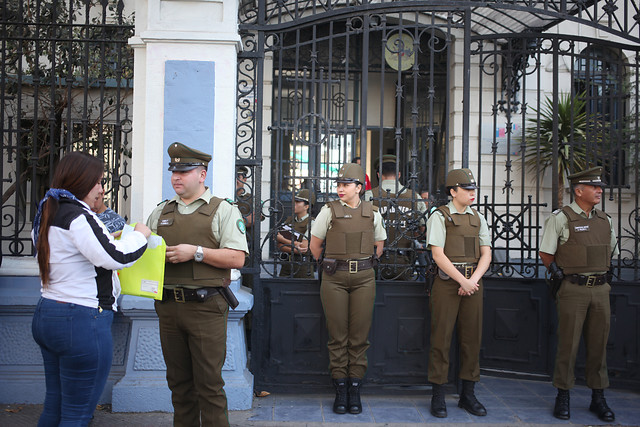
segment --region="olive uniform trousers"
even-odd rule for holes
[[[454,326],[457,326],[457,334],[460,351],[460,379],[477,382],[480,378],[479,356],[482,334],[483,294],[482,280],[480,280],[480,291],[468,296],[458,296],[458,290],[460,285],[452,279],[444,280],[436,275],[434,282],[429,303],[431,314],[431,335],[428,369],[428,381],[434,384],[444,384],[448,382],[449,360],[449,355]]]
[[[329,367],[333,379],[344,378],[363,378],[368,367],[366,353],[369,346],[368,335],[371,327],[375,296],[375,276],[373,268],[352,273],[345,271],[336,271],[333,275],[323,274],[320,292],[329,335],[328,347],[330,363]]]
[[[556,303],[558,318],[558,326],[557,331],[558,341],[553,380],[554,387],[566,390],[571,389],[575,383],[575,363],[581,336],[585,337],[586,361],[585,371],[587,386],[592,389],[603,389],[609,387],[606,359],[606,349],[610,327],[610,306],[609,295],[611,287],[607,284],[590,287],[579,285],[564,279],[558,291]]]
[[[155,301],[155,308],[159,318],[161,344],[167,369],[167,381],[172,393],[172,401],[174,409],[174,427],[222,427],[229,426],[226,395],[223,388],[224,384],[221,373],[226,355],[226,341],[228,305],[220,294],[216,294],[202,303],[193,301],[182,303],[171,301]]]

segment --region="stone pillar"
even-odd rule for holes
[[[252,408],[254,378],[248,368],[246,335],[245,334],[244,318],[253,305],[253,296],[249,289],[241,286],[242,279],[238,278],[231,283],[230,287],[238,299],[239,303],[235,310],[230,310],[228,315],[227,330],[227,344],[226,359],[223,368],[223,378],[225,382],[225,391],[227,395],[229,410],[244,410]]]
[[[135,0],[135,33],[129,42],[134,50],[134,84],[133,107],[131,217],[133,221],[144,221],[160,201],[175,196],[171,188],[166,149],[173,142],[178,141],[213,155],[205,183],[216,196],[234,198],[235,188],[237,65],[237,54],[241,46],[237,20],[238,0]],[[123,314],[132,322],[125,376],[113,388],[112,404],[114,411],[171,411],[170,393],[165,380],[165,367],[160,346],[157,317],[151,299],[124,296],[122,303]],[[232,286],[241,305],[229,314],[226,362],[223,371],[230,409],[247,409],[251,407],[254,378],[247,369],[246,341],[244,336],[243,317],[253,304],[253,296],[241,289],[237,279]]]
[[[166,141],[167,138],[185,138],[181,142],[212,154],[213,158],[208,172],[206,184],[216,196],[233,198],[235,190],[237,67],[237,53],[241,46],[237,20],[238,9],[237,0],[137,0],[135,12],[135,33],[129,42],[134,49],[134,84],[133,107],[131,220],[145,220],[158,203],[174,194],[163,194],[162,184],[169,182],[167,147],[174,140]],[[173,110],[165,110],[165,97],[168,87],[165,83],[171,78],[164,73],[168,62],[180,69],[180,61],[187,63],[199,62],[213,68],[213,78],[205,82],[194,81],[192,85],[212,83],[211,87],[204,88],[213,100],[213,113],[203,117],[203,105],[194,105],[188,93],[184,94],[182,108],[175,108],[175,96],[172,101]],[[176,128],[176,116],[180,113],[186,117],[186,124],[179,120]],[[191,90],[197,95],[203,92],[192,86]]]
[[[171,394],[166,381],[166,371],[160,343],[158,321],[154,308],[154,299],[124,295],[121,301],[121,312],[131,320],[131,332],[129,341],[125,375],[113,386],[112,397],[112,411],[117,412],[144,412],[159,411],[172,412]],[[240,304],[234,311],[230,309],[227,326],[227,346],[226,359],[223,368],[223,377],[230,411],[251,409],[253,392],[253,375],[249,372],[247,364],[247,350],[243,318],[253,305],[253,295],[240,285],[241,279],[233,280],[230,287],[236,296]]]
[[[117,412],[146,412],[157,411],[172,412],[171,394],[166,381],[166,369],[160,344],[158,318],[155,312],[154,299],[124,295],[120,302],[121,313],[131,321],[131,332],[129,336],[128,351],[124,376],[112,388],[112,411]]]

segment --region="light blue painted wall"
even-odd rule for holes
[[[215,63],[211,61],[165,61],[164,121],[163,160],[163,199],[169,199],[175,196],[170,180],[171,173],[167,169],[169,161],[167,149],[172,142],[180,142],[195,149],[212,154],[214,141],[214,111],[215,89]],[[208,173],[206,185],[212,189],[212,174]],[[212,162],[208,168],[211,170]]]

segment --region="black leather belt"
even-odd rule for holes
[[[476,267],[477,269],[477,264],[470,264],[458,265],[454,264],[454,267],[467,279],[468,279],[472,276],[475,271]]]
[[[604,285],[607,281],[607,274],[599,275],[591,275],[589,276],[574,274],[566,276],[567,280],[575,284],[583,286],[590,287]]]
[[[194,289],[180,288],[168,289],[166,287],[163,291],[163,297],[162,301],[173,301],[181,303],[196,301],[194,302],[203,302],[219,292],[218,288],[212,287],[206,287],[204,288]]]
[[[345,271],[349,271],[349,273],[357,273],[358,271],[365,270],[373,268],[373,259],[371,258],[360,260],[337,260],[337,265],[336,270]]]

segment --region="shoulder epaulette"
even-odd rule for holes
[[[562,209],[557,209],[552,212],[553,215],[557,215],[562,212]]]
[[[373,210],[374,212],[378,212],[379,211],[379,207],[374,205],[373,206]]]
[[[161,204],[169,201],[169,199],[166,199],[162,201],[157,204],[157,206],[160,206]]]
[[[229,204],[234,205],[235,205],[235,201],[229,198],[225,198],[224,200],[228,202]]]

